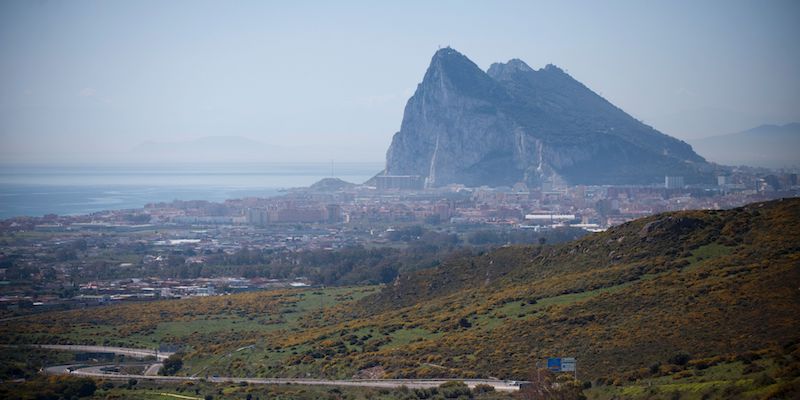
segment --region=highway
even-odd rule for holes
[[[159,371],[163,367],[163,363],[156,363],[149,365],[147,369],[145,370],[144,375],[151,376],[157,376]]]
[[[160,361],[164,360],[174,353],[170,352],[156,352],[155,350],[147,349],[138,349],[117,347],[82,345],[53,345],[42,344],[38,345],[29,345],[32,347],[47,349],[69,351],[92,352],[100,352],[111,353],[130,356],[138,358],[155,357]]]
[[[440,379],[368,379],[338,380],[291,378],[260,378],[220,377],[216,376],[204,378],[193,376],[155,376],[162,363],[153,363],[146,368],[144,375],[124,374],[112,372],[107,367],[119,367],[119,365],[111,365],[89,366],[82,364],[64,365],[47,367],[44,372],[48,374],[66,374],[126,381],[132,379],[165,382],[198,381],[205,378],[208,382],[223,383],[236,383],[245,382],[249,384],[264,385],[286,384],[305,385],[338,386],[352,386],[382,388],[398,388],[404,386],[410,388],[433,388],[449,381],[460,381],[472,388],[480,384],[492,386],[499,391],[518,391],[519,386],[507,381],[491,379],[462,379],[458,378]],[[157,355],[154,350],[99,346],[67,345],[32,345],[40,348],[71,351],[108,352],[136,357],[152,357]],[[171,353],[164,353],[158,352],[158,361],[166,359]]]
[[[217,383],[234,383],[247,382],[248,384],[261,385],[291,384],[298,385],[337,386],[351,386],[381,388],[399,388],[404,386],[410,388],[433,388],[449,381],[460,381],[472,388],[479,384],[489,385],[500,391],[516,391],[520,387],[505,381],[484,379],[460,379],[456,378],[446,379],[371,379],[349,380],[336,380],[293,378],[256,378],[218,377],[206,377],[207,381]],[[198,381],[204,378],[197,377],[163,376],[123,374],[104,371],[103,369],[115,365],[95,366],[88,367],[84,365],[60,365],[46,368],[45,372],[49,374],[70,374],[74,376],[83,376],[125,381],[129,379],[146,380],[164,382]]]

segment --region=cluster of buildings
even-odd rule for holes
[[[38,294],[22,293],[5,293],[0,296],[0,309],[9,313],[20,312],[26,313],[62,309],[84,308],[122,302],[135,302],[196,297],[216,296],[249,291],[293,287],[306,287],[310,285],[306,278],[281,279],[220,277],[215,278],[175,279],[141,278],[103,280],[95,280],[77,285],[77,289],[67,297],[44,290]]]
[[[478,224],[512,226],[525,229],[535,225],[541,227],[566,225],[584,227],[591,230],[603,229],[633,219],[659,212],[692,209],[716,209],[733,207],[755,201],[796,196],[800,190],[796,173],[758,173],[734,170],[730,175],[719,176],[715,185],[686,185],[682,176],[666,176],[662,185],[596,186],[582,185],[572,186],[549,183],[532,189],[520,183],[512,187],[491,188],[487,187],[471,188],[456,184],[434,189],[423,188],[424,182],[417,176],[377,176],[370,185],[342,185],[316,190],[312,188],[289,190],[279,197],[234,199],[219,203],[203,201],[178,201],[150,204],[139,210],[107,211],[86,216],[66,217],[51,216],[38,219],[13,219],[0,222],[0,228],[20,228],[55,231],[73,229],[119,232],[148,230],[156,226],[198,226],[202,227],[245,226],[270,229],[292,224],[301,225],[296,231],[330,230],[333,235],[353,227],[375,229],[385,228],[387,224],[428,224],[440,226],[474,225]],[[537,215],[558,215],[563,217],[547,219]]]
[[[304,287],[309,286],[308,280],[304,278],[289,279],[285,280],[281,279],[228,277],[182,279],[162,279],[150,277],[151,278],[141,278],[119,279],[104,281],[92,281],[79,285],[79,294],[74,299],[87,301],[91,300],[101,302],[127,300],[141,300],[198,297],[203,297],[282,287]]]
[[[762,173],[734,170],[731,174],[719,177],[715,185],[686,185],[680,176],[666,176],[663,185],[598,186],[549,184],[534,188],[523,185],[496,188],[455,185],[426,190],[415,177],[380,177],[371,185],[330,185],[287,191],[279,197],[234,199],[219,203],[204,201],[178,201],[150,204],[140,209],[107,211],[78,216],[19,217],[0,221],[0,310],[58,306],[75,306],[116,301],[139,301],[160,298],[218,295],[236,291],[309,284],[306,280],[267,280],[260,278],[204,278],[203,267],[220,263],[252,263],[249,251],[293,252],[307,250],[333,250],[356,245],[379,246],[387,243],[390,233],[402,226],[423,225],[432,230],[463,236],[478,230],[545,230],[568,226],[593,232],[659,212],[692,209],[724,209],[759,201],[800,195],[796,172]],[[116,279],[121,276],[140,277],[166,269],[175,271],[175,279]]]
[[[420,177],[404,176],[377,176],[373,186],[348,186],[343,190],[319,192],[311,190],[297,190],[275,199],[250,199],[229,201],[225,204],[245,216],[245,223],[261,227],[284,223],[303,223],[341,225],[363,225],[412,223],[442,225],[479,224],[513,226],[523,229],[534,227],[541,228],[569,225],[594,231],[658,212],[692,209],[715,209],[735,207],[751,202],[781,197],[797,196],[800,191],[796,173],[783,173],[761,175],[735,171],[730,175],[718,177],[716,185],[686,185],[682,176],[666,176],[663,185],[597,186],[557,186],[550,183],[533,189],[519,183],[513,187],[490,188],[486,187],[472,188],[456,185],[426,190]]]

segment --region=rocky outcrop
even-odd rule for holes
[[[689,183],[703,177],[697,168],[706,162],[685,143],[663,134],[631,117],[552,64],[536,71],[517,58],[504,64],[493,64],[486,73],[463,55],[450,47],[436,52],[422,82],[407,103],[400,131],[395,134],[387,154],[385,173],[391,175],[417,175],[427,177],[429,185],[438,186],[454,183],[497,186],[517,183],[538,184],[545,180],[559,179],[575,184],[648,183],[662,181],[665,175],[682,175]]]
[[[331,192],[338,191],[355,187],[356,185],[352,183],[342,180],[338,178],[323,178],[307,188],[312,191],[325,192]]]

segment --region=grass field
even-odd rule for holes
[[[184,373],[188,375],[275,376],[278,369],[285,370],[285,358],[307,351],[309,346],[301,345],[284,346],[286,342],[309,327],[324,324],[324,317],[329,309],[357,301],[379,289],[373,286],[282,290],[248,293],[238,295],[165,301],[137,304],[127,304],[84,310],[28,316],[0,328],[6,343],[49,343],[92,344],[155,349],[160,344],[182,345],[189,354],[185,359]],[[288,368],[288,374],[301,377],[307,372],[303,365]],[[413,339],[398,333],[396,338],[400,344]]]
[[[681,371],[657,377],[642,379],[617,385],[612,384],[594,387],[584,392],[589,399],[606,400],[623,398],[628,399],[682,399],[689,400],[738,398],[743,399],[777,399],[793,397],[782,397],[782,393],[800,388],[800,377],[776,379],[770,377],[781,374],[781,369],[786,367],[778,364],[783,357],[766,357],[758,360],[725,362],[704,368],[690,367]]]

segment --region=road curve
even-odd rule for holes
[[[159,371],[163,367],[163,363],[155,363],[148,366],[144,373],[144,375],[151,376],[157,376]]]
[[[508,382],[499,380],[479,379],[378,379],[338,380],[292,378],[249,378],[227,377],[207,377],[207,381],[217,383],[236,383],[245,382],[249,384],[262,385],[290,384],[301,385],[332,386],[351,386],[381,388],[398,388],[402,387],[415,388],[433,388],[449,381],[460,381],[472,388],[480,384],[492,386],[499,391],[517,391],[519,387]],[[66,374],[124,381],[129,379],[146,380],[162,382],[198,381],[204,378],[195,377],[165,376],[122,374],[103,371],[103,367],[110,367],[114,365],[100,366],[70,365],[62,365],[45,368],[45,373],[52,374]]]
[[[38,344],[28,345],[28,346],[37,348],[68,351],[101,352],[118,354],[130,356],[138,358],[155,357],[160,361],[164,360],[174,353],[170,352],[156,352],[155,350],[147,349],[139,349],[116,347],[85,345],[58,345]]]

